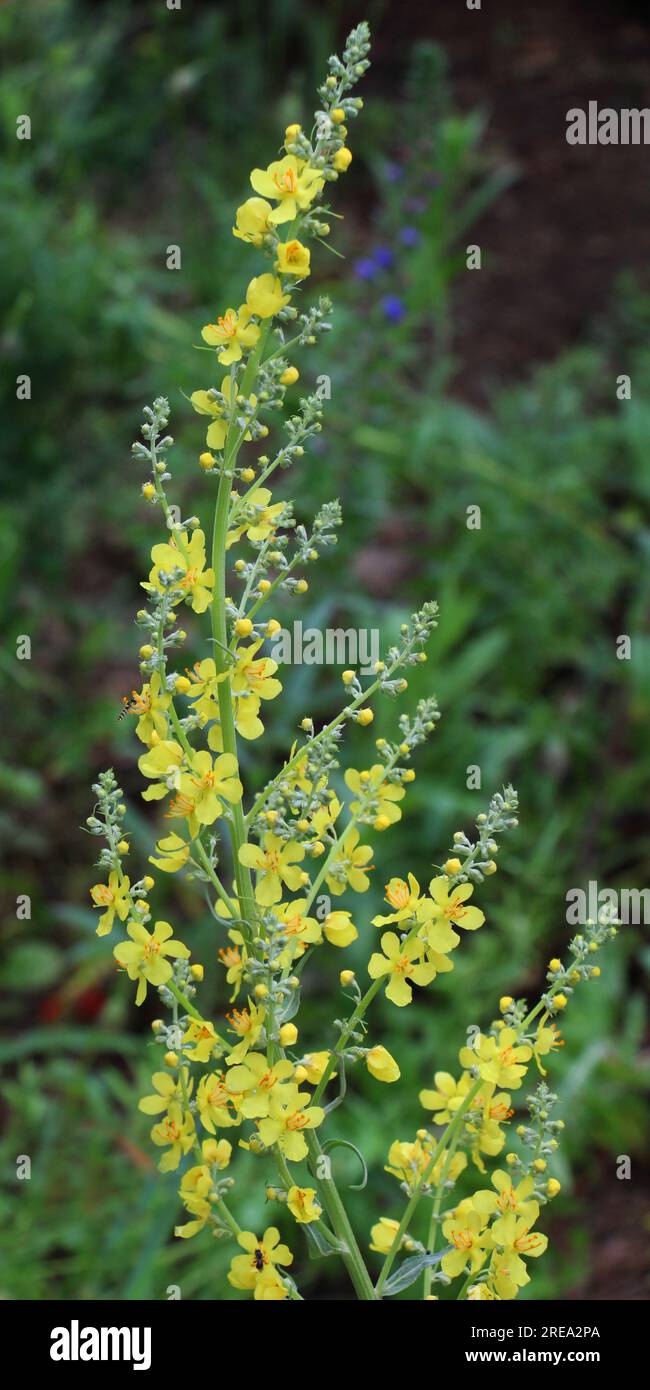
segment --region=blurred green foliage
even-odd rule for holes
[[[244,252],[228,233],[251,166],[271,157],[285,121],[306,116],[326,56],[338,38],[338,8],[294,3],[228,6],[184,4],[181,24],[161,6],[34,0],[0,10],[0,113],[8,155],[0,170],[3,466],[0,493],[0,595],[6,635],[2,659],[8,684],[0,830],[11,849],[2,1016],[3,1097],[10,1116],[2,1146],[2,1295],[27,1298],[164,1297],[168,1284],[181,1284],[184,1297],[217,1297],[230,1253],[204,1239],[173,1242],[175,1176],[158,1177],[135,1096],[146,1088],[152,1053],[86,904],[92,846],[78,832],[96,770],[112,761],[127,791],[134,859],[149,850],[130,735],[114,721],[121,694],[136,682],[137,632],[131,625],[148,546],[156,536],[128,455],[143,402],[167,391],[175,414],[177,492],[207,519],[210,483],[197,501],[196,426],[181,394],[199,381],[191,349],[204,314],[245,282]],[[332,397],[317,454],[283,484],[303,517],[334,495],[343,501],[345,526],[337,552],[312,579],[309,604],[277,613],[313,626],[377,626],[387,644],[406,613],[430,596],[441,603],[440,628],[408,691],[411,702],[435,690],[444,720],[420,762],[404,820],[376,845],[377,874],[363,907],[369,921],[389,876],[410,869],[425,882],[458,826],[467,827],[495,789],[512,779],[520,793],[521,823],[481,895],[490,926],[465,943],[451,978],[407,1012],[378,1003],[372,1037],[389,1028],[403,1081],[381,1095],[368,1077],[355,1077],[356,1101],[338,1112],[335,1131],[361,1148],[372,1172],[369,1186],[349,1199],[359,1230],[400,1209],[397,1186],[382,1170],[390,1139],[408,1138],[424,1118],[416,1096],[436,1068],[451,1065],[469,1024],[489,1022],[500,994],[538,991],[548,956],[563,951],[566,891],[587,884],[643,887],[646,873],[649,690],[647,468],[650,301],[627,279],[588,341],[496,395],[486,413],[465,404],[454,339],[455,296],[472,227],[513,175],[485,150],[483,117],[455,112],[441,50],[420,42],[400,78],[367,97],[351,175],[339,186],[346,217],[336,236],[348,264],[322,254],[318,284],[335,298],[334,331],[303,368],[303,387],[326,372]],[[631,927],[608,952],[601,981],[573,1001],[552,1075],[569,1126],[556,1171],[570,1195],[575,1174],[597,1186],[618,1153],[642,1147],[644,1071],[637,1057],[646,1027],[642,990],[650,954]],[[325,717],[338,699],[338,671],[302,666],[290,672],[264,747],[248,751],[247,775],[260,784],[289,745],[304,712]],[[570,1233],[537,1269],[536,1297],[562,1297],[585,1272],[591,1255],[583,1208],[569,1195]],[[208,992],[225,1002],[209,912],[183,883],[165,906],[191,925],[193,952],[206,961]],[[339,958],[307,981],[305,1046],[323,1046],[330,1035]],[[260,1224],[259,1166],[246,1157],[236,1208],[243,1224]],[[336,1260],[309,1264],[306,1294],[347,1296]],[[372,736],[393,736],[397,708],[379,706]],[[633,398],[622,407],[614,394],[621,363],[634,381]],[[352,763],[368,763],[370,735],[350,738]],[[32,379],[32,403],[16,400],[14,380],[23,371]],[[182,271],[165,271],[165,247],[182,244]],[[22,111],[33,119],[30,145],[12,137]],[[338,1149],[335,1169],[356,1182],[355,1158]],[[616,637],[632,635],[634,661],[616,660]],[[32,662],[14,661],[15,638],[32,638]],[[17,1154],[32,1158],[29,1183],[12,1178]],[[31,894],[31,920],[15,919],[14,898]],[[345,961],[364,969],[367,930]],[[470,765],[481,768],[482,791],[466,790]],[[466,509],[480,507],[481,529],[468,529]]]

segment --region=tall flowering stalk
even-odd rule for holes
[[[149,872],[133,883],[125,870],[122,793],[111,770],[99,776],[89,830],[107,841],[98,860],[106,879],[91,889],[101,936],[123,928],[114,959],[136,986],[136,1006],[154,989],[167,1016],[152,1025],[163,1059],[139,1108],[151,1117],[162,1172],[183,1168],[179,1191],[189,1219],[175,1230],[180,1239],[207,1233],[234,1242],[229,1284],[262,1300],[300,1299],[291,1253],[271,1223],[263,1234],[239,1229],[230,1168],[236,1143],[263,1158],[267,1199],[285,1206],[316,1252],[340,1255],[359,1299],[378,1300],[421,1282],[425,1299],[435,1283],[453,1284],[457,1297],[511,1299],[529,1279],[525,1260],[543,1252],[547,1238],[534,1229],[542,1205],[560,1188],[546,1170],[562,1126],[552,1118],[553,1095],[543,1080],[529,1099],[530,1122],[516,1126],[521,1144],[487,1180],[484,1165],[504,1149],[513,1093],[561,1040],[554,1019],[579,981],[599,973],[591,957],[614,927],[597,922],[572,942],[572,965],[550,962],[548,990],[534,1008],[503,998],[499,1019],[461,1048],[458,1076],[439,1071],[420,1098],[432,1121],[410,1140],[390,1143],[386,1166],[405,1198],[403,1216],[377,1216],[369,1247],[383,1261],[372,1278],[332,1173],[326,1119],[344,1100],[353,1068],[362,1064],[381,1086],[399,1081],[399,1065],[384,1045],[370,1040],[368,1010],[380,990],[399,1009],[452,967],[462,935],[482,928],[485,914],[471,901],[475,887],[496,871],[497,837],[516,825],[517,797],[512,787],[494,796],[471,841],[461,832],[424,892],[413,875],[391,878],[364,989],[350,968],[340,971],[343,1016],[321,1050],[304,1053],[297,1044],[302,975],[315,953],[345,950],[359,935],[355,912],[331,901],[367,891],[373,851],[365,836],[384,832],[401,817],[414,751],[434,730],[440,714],[432,697],[398,718],[394,742],[379,738],[369,767],[345,771],[345,804],[331,786],[347,724],[371,725],[373,696],[396,698],[407,689],[406,669],[426,660],[425,647],[437,623],[435,602],[412,615],[364,688],[355,670],[343,672],[344,704],[320,731],[308,716],[282,767],[255,799],[244,795],[237,743],[262,737],[267,704],[282,693],[276,664],[264,650],[281,626],[270,610],[277,592],[296,600],[309,588],[303,573],[335,539],[342,515],[335,500],[322,508],[310,529],[295,520],[291,502],[274,501],[268,483],[277,471],[298,463],[310,438],[321,429],[321,399],[309,394],[283,422],[284,439],[271,454],[255,452],[300,374],[292,359],[329,329],[330,302],[304,303],[313,241],[324,242],[330,232],[326,194],[351,162],[346,129],[363,104],[349,93],[368,68],[369,26],[362,24],[350,34],[342,58],[331,57],[312,131],[289,125],[281,157],[251,173],[252,196],[237,210],[233,234],[255,252],[260,264],[239,308],[227,307],[201,330],[207,366],[190,402],[208,424],[200,465],[216,493],[210,542],[195,516],[183,520],[169,502],[168,402],[160,398],[148,409],[134,457],[151,471],[142,494],[160,512],[168,534],[153,549],[140,612],[142,686],[125,705],[143,749],[138,765],[146,784],[143,799],[164,802],[167,826],[148,861],[157,874],[186,874],[206,890],[222,943],[218,947],[234,1007],[224,1020],[212,1021],[208,1005],[194,1003],[204,971],[167,921],[153,921],[148,900],[155,881]],[[188,672],[176,669],[186,635],[176,621],[184,604],[206,620],[207,654]],[[472,1196],[456,1202],[453,1185],[471,1162],[481,1183]],[[267,1182],[269,1159],[278,1179]]]

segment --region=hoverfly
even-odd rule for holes
[[[131,695],[122,697],[122,706],[118,712],[117,717],[118,721],[122,720],[127,714],[134,713],[138,707],[139,702],[137,692],[133,691]]]

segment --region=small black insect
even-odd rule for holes
[[[261,1249],[257,1248],[254,1253],[254,1259],[255,1267],[258,1272],[262,1272],[264,1268],[264,1257]]]
[[[122,706],[117,715],[118,721],[123,719],[128,714],[134,712],[136,705],[136,700],[134,699],[135,691],[132,696],[126,696],[122,697]]]

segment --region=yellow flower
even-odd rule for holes
[[[241,1061],[251,1048],[255,1047],[262,1032],[265,1020],[265,1011],[263,1007],[252,1004],[249,999],[249,1008],[241,1010],[236,1009],[226,1016],[233,1032],[241,1039],[227,1058],[228,1065],[232,1065]]]
[[[234,944],[224,948],[219,948],[220,963],[226,968],[226,982],[235,987],[230,998],[232,1002],[238,995],[242,980],[243,970],[248,958],[241,933],[234,929],[228,932],[229,937]],[[223,904],[219,902],[219,911],[224,912]]]
[[[175,1227],[174,1235],[181,1238],[189,1238],[198,1233],[205,1225],[211,1215],[211,1205],[209,1199],[212,1182],[208,1167],[204,1163],[188,1169],[181,1179],[179,1195],[189,1213],[196,1218],[182,1226]]]
[[[239,854],[240,863],[255,870],[257,875],[255,893],[256,900],[261,906],[268,907],[281,900],[283,882],[292,893],[302,885],[302,872],[297,866],[304,858],[305,851],[301,845],[294,841],[283,841],[271,832],[267,832],[264,837],[262,846],[247,844],[240,847]]]
[[[228,1089],[238,1095],[243,1095],[239,1108],[243,1117],[250,1119],[258,1119],[269,1115],[272,1097],[282,1094],[284,1084],[293,1074],[294,1068],[289,1060],[280,1060],[272,1066],[264,1055],[250,1052],[247,1056],[245,1063],[231,1067],[227,1077]]]
[[[218,359],[224,366],[240,360],[244,351],[254,346],[260,335],[260,328],[251,321],[251,309],[246,305],[241,305],[238,311],[230,308],[213,323],[206,325],[201,331],[201,336],[208,345],[219,347]]]
[[[448,878],[441,876],[430,880],[429,891],[435,907],[434,916],[441,917],[448,922],[467,930],[475,930],[484,923],[485,917],[482,911],[475,907],[464,907],[465,902],[473,893],[474,889],[472,884],[467,883],[455,885],[450,895]]]
[[[282,927],[283,934],[288,938],[287,948],[279,958],[279,964],[283,967],[303,955],[308,945],[322,941],[322,928],[316,918],[305,915],[307,899],[299,899],[287,904],[279,904],[275,909],[275,914]]]
[[[351,801],[350,808],[354,814],[363,809],[364,803],[369,798],[376,804],[375,815],[385,817],[391,825],[401,819],[401,811],[396,804],[405,797],[405,788],[386,781],[386,769],[382,764],[376,764],[366,773],[361,773],[355,769],[348,769],[345,774],[346,785],[361,799]]]
[[[160,1114],[167,1111],[173,1103],[179,1103],[182,1098],[182,1090],[180,1081],[167,1072],[155,1072],[152,1077],[152,1083],[155,1089],[155,1093],[141,1098],[138,1103],[138,1109],[143,1113],[151,1115]],[[192,1090],[192,1083],[189,1072],[189,1068],[183,1068],[183,1075],[188,1097]]]
[[[199,414],[212,417],[212,422],[209,426],[206,433],[206,443],[210,449],[222,450],[230,426],[229,411],[225,413],[225,407],[213,399],[209,392],[204,390],[198,390],[192,393],[190,400],[195,411]],[[230,375],[222,379],[220,390],[229,407],[232,397],[233,384]],[[257,397],[252,393],[247,402],[254,407],[257,403]],[[248,430],[243,438],[250,440],[250,434]]]
[[[257,168],[252,171],[250,178],[253,189],[264,198],[273,198],[278,204],[269,215],[269,221],[275,225],[294,220],[298,212],[308,207],[323,187],[324,181],[320,171],[310,166],[307,162],[287,154],[283,159],[273,162],[264,170]]]
[[[396,933],[387,932],[382,935],[381,944],[384,954],[373,953],[368,964],[368,974],[374,979],[389,976],[386,992],[386,997],[399,1007],[407,1006],[412,1000],[412,991],[409,980],[419,985],[426,985],[436,977],[436,966],[431,963],[424,964],[419,961],[425,947],[422,942],[401,943]]]
[[[495,1289],[499,1297],[506,1300],[515,1298],[519,1288],[531,1281],[523,1258],[539,1258],[548,1247],[548,1237],[531,1229],[539,1213],[538,1204],[533,1202],[529,1205],[535,1212],[518,1218],[512,1210],[492,1223],[490,1230],[491,1241],[500,1249],[494,1251],[491,1262]]]
[[[381,1045],[376,1045],[366,1053],[366,1065],[369,1072],[375,1079],[385,1083],[390,1083],[399,1079],[401,1074],[398,1064],[389,1052]]]
[[[286,505],[282,502],[269,505],[272,494],[268,488],[258,488],[251,492],[242,514],[247,518],[227,534],[227,549],[245,533],[251,541],[257,543],[265,540],[274,533],[279,519]]]
[[[176,570],[182,571],[174,582],[172,591],[174,604],[187,600],[195,612],[203,613],[211,603],[214,584],[214,571],[210,568],[206,569],[205,535],[200,528],[193,532],[188,544],[186,533],[182,533],[178,542],[173,535],[169,542],[154,545],[151,552],[153,564],[148,583],[141,584],[146,590],[162,592],[164,587],[160,579],[161,572],[170,573]]]
[[[188,693],[188,698],[193,704],[202,724],[219,717],[218,694],[217,686],[227,677],[227,672],[217,673],[214,658],[208,657],[196,663],[188,673],[190,681],[190,689]]]
[[[379,1254],[386,1255],[391,1249],[399,1227],[399,1221],[386,1217],[381,1217],[377,1223],[371,1227],[371,1240],[369,1248]]]
[[[292,1186],[289,1190],[287,1196],[287,1207],[299,1224],[308,1224],[320,1218],[322,1211],[315,1189]]]
[[[251,724],[245,717],[245,710],[251,696],[256,700],[258,709],[260,700],[270,700],[276,698],[282,689],[281,682],[274,678],[277,670],[277,663],[269,657],[256,657],[264,639],[258,639],[247,647],[237,649],[235,653],[235,661],[230,670],[231,689],[236,697],[241,697],[238,702],[237,719],[238,723],[243,726],[240,730],[245,737],[255,737],[259,735],[250,732]],[[260,726],[260,732],[264,732],[260,720],[255,720]]]
[[[190,852],[190,847],[181,837],[173,833],[160,839],[156,844],[156,852],[159,857],[149,856],[149,862],[162,871],[172,873],[179,871],[187,862]]]
[[[365,892],[370,886],[368,875],[370,868],[369,862],[372,858],[372,847],[360,844],[360,833],[353,826],[343,837],[340,847],[329,868],[325,878],[330,891],[337,896],[344,893],[347,883],[354,892]]]
[[[330,1058],[330,1051],[320,1051],[305,1055],[300,1061],[299,1066],[302,1070],[304,1074],[304,1079],[310,1084],[316,1086],[321,1080]],[[336,1073],[332,1073],[331,1080]]]
[[[151,746],[138,760],[138,767],[143,776],[154,780],[155,784],[141,792],[144,800],[158,800],[166,796],[170,790],[179,790],[181,775],[180,771],[184,756],[181,746],[173,740],[163,740]]]
[[[210,1138],[203,1141],[201,1146],[203,1159],[207,1163],[221,1171],[228,1167],[232,1156],[232,1144],[227,1140]]]
[[[484,1035],[477,1035],[472,1046],[462,1048],[459,1054],[461,1065],[469,1069],[477,1067],[479,1074],[484,1080],[492,1083],[496,1086],[505,1086],[511,1089],[518,1089],[527,1070],[526,1065],[531,1056],[531,1047],[519,1044],[517,1034],[514,1029],[505,1028],[499,1031],[498,1039]]]
[[[420,896],[420,888],[418,882],[413,875],[409,872],[407,884],[403,879],[396,877],[391,878],[385,889],[385,899],[393,910],[390,915],[382,916],[377,916],[372,919],[372,924],[378,926],[388,925],[397,921],[402,921],[413,916]]]
[[[128,877],[122,877],[118,869],[109,873],[108,884],[96,884],[89,891],[95,906],[104,909],[96,930],[97,935],[103,936],[111,932],[116,914],[121,921],[125,920],[128,914],[130,905],[130,881]]]
[[[337,910],[328,914],[324,921],[323,926],[324,935],[329,943],[337,947],[345,948],[358,938],[358,931],[350,919],[351,914],[347,911]]]
[[[248,243],[259,247],[262,243],[264,237],[272,229],[269,220],[273,208],[265,199],[258,197],[251,197],[238,208],[236,214],[236,226],[232,229],[234,236]]]
[[[210,752],[200,750],[192,758],[189,772],[182,774],[180,781],[180,792],[193,806],[189,819],[190,833],[194,839],[201,825],[210,825],[223,814],[223,800],[234,805],[241,800],[243,789],[238,774],[237,758],[232,753],[223,753],[213,761]]]
[[[455,1248],[441,1258],[441,1269],[451,1280],[464,1272],[469,1264],[472,1273],[476,1272],[485,1261],[490,1238],[485,1228],[487,1219],[474,1210],[458,1210],[443,1222],[443,1235]]]
[[[173,938],[172,927],[166,921],[160,921],[155,924],[153,933],[149,933],[143,925],[132,921],[127,928],[131,941],[121,943],[115,947],[113,954],[119,965],[125,968],[130,979],[138,982],[135,1004],[141,1005],[146,995],[148,982],[155,986],[164,984],[172,977],[172,967],[167,957],[188,958],[191,952],[183,943]]]
[[[467,1119],[467,1130],[472,1139],[471,1153],[473,1161],[481,1173],[486,1170],[481,1157],[482,1153],[494,1158],[501,1151],[505,1142],[505,1135],[500,1127],[511,1118],[513,1111],[510,1106],[510,1094],[502,1092],[494,1093],[494,1085],[487,1085],[487,1097],[482,1090],[476,1097],[476,1103],[480,1111],[480,1122]]]
[[[535,1201],[530,1200],[534,1190],[534,1177],[524,1177],[515,1188],[509,1173],[497,1169],[491,1176],[491,1181],[496,1191],[480,1190],[474,1193],[471,1199],[473,1207],[482,1215],[488,1217],[498,1210],[504,1216],[510,1212],[519,1217],[530,1217],[531,1225],[538,1215],[539,1207]]]
[[[406,1183],[409,1188],[414,1188],[429,1164],[431,1153],[429,1149],[424,1147],[418,1139],[414,1141],[395,1141],[391,1144],[388,1155],[388,1162],[384,1169],[400,1181]]]
[[[556,1024],[552,1023],[548,1025],[539,1024],[532,1047],[536,1063],[540,1072],[543,1076],[547,1074],[541,1063],[541,1058],[564,1045],[560,1032]]]
[[[298,239],[293,239],[285,243],[279,243],[276,248],[277,256],[275,268],[282,273],[293,275],[300,279],[305,278],[310,274],[310,251]]]
[[[228,1276],[229,1283],[237,1289],[253,1291],[256,1300],[274,1301],[287,1297],[288,1292],[276,1270],[277,1265],[288,1267],[293,1263],[293,1256],[286,1245],[280,1243],[280,1236],[277,1228],[271,1227],[266,1230],[262,1239],[247,1231],[240,1232],[237,1239],[245,1254],[233,1258]]]
[[[246,303],[249,311],[261,319],[271,318],[290,302],[290,296],[283,291],[280,279],[269,272],[253,279],[249,284],[246,295]]]
[[[258,1130],[263,1143],[268,1148],[277,1143],[288,1161],[300,1161],[307,1156],[308,1150],[303,1134],[303,1130],[318,1127],[323,1121],[325,1113],[321,1107],[309,1105],[310,1097],[308,1093],[300,1093],[296,1084],[292,1083],[282,1087],[281,1092],[270,1097],[269,1115],[258,1122]]]
[[[195,1128],[191,1114],[184,1112],[180,1104],[172,1103],[169,1107],[165,1118],[152,1127],[150,1134],[153,1143],[159,1147],[167,1147],[169,1151],[162,1156],[158,1166],[161,1172],[174,1171],[178,1166],[182,1157],[189,1152],[194,1142]]]
[[[391,1145],[385,1170],[407,1185],[409,1190],[413,1190],[428,1167],[433,1151],[429,1139],[423,1143],[417,1139],[411,1142],[396,1141]],[[447,1176],[454,1183],[467,1164],[465,1152],[460,1151],[453,1155],[448,1167]],[[443,1149],[428,1178],[428,1186],[434,1186],[439,1182],[447,1164],[447,1151]]]
[[[154,670],[149,683],[145,684],[140,692],[133,691],[130,706],[130,712],[139,715],[136,731],[137,736],[144,744],[151,744],[154,733],[160,740],[165,738],[168,728],[167,710],[171,701],[171,695],[162,688],[161,674]]]
[[[436,1090],[423,1089],[419,1094],[420,1103],[428,1110],[432,1111],[432,1119],[434,1124],[448,1124],[464,1100],[466,1095],[472,1084],[471,1076],[466,1072],[461,1074],[460,1080],[456,1082],[452,1075],[443,1071],[437,1071],[434,1077]]]
[[[184,1055],[192,1062],[207,1062],[214,1053],[221,1054],[220,1041],[212,1023],[208,1021],[190,1019],[186,1030],[183,1035]]]
[[[202,1076],[197,1089],[197,1106],[202,1124],[210,1134],[215,1134],[215,1126],[230,1127],[241,1123],[238,1101],[226,1086],[223,1073],[215,1072]]]

